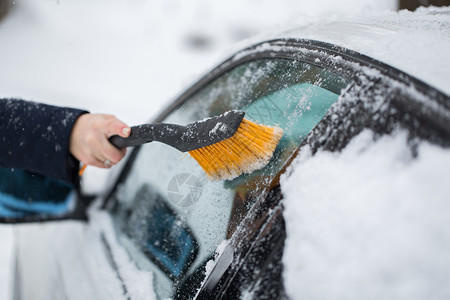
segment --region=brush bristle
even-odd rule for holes
[[[272,156],[277,145],[283,134],[283,130],[278,127],[260,125],[244,119],[235,133],[232,137],[222,141],[205,147],[190,151],[189,153],[199,164],[204,170],[209,178],[215,180],[228,179],[232,179],[244,173],[249,173],[262,168],[268,163]]]

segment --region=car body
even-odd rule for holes
[[[227,181],[212,182],[207,179],[198,165],[184,154],[161,144],[151,143],[135,148],[130,154],[106,196],[93,202],[86,216],[80,207],[84,200],[78,200],[77,212],[70,215],[72,219],[90,219],[88,224],[70,220],[59,224],[23,225],[18,229],[14,299],[277,299],[288,298],[284,285],[282,259],[286,237],[282,187],[279,180],[305,146],[314,154],[323,151],[340,152],[364,130],[371,130],[377,138],[388,135],[399,128],[407,131],[411,150],[422,140],[447,149],[450,145],[450,101],[448,84],[435,80],[424,70],[425,82],[416,70],[400,61],[397,67],[350,49],[352,44],[364,53],[372,44],[392,41],[393,34],[401,43],[402,24],[398,23],[388,29],[388,21],[380,27],[363,23],[333,22],[284,33],[279,37],[256,43],[238,52],[215,68],[184,92],[153,121],[184,124],[235,109],[246,111],[246,118],[268,125],[281,126],[285,133],[269,165],[262,170]],[[431,10],[408,18],[424,19],[423,15],[428,15],[431,21],[435,12]],[[400,70],[409,67],[412,75]],[[448,17],[448,9],[438,13]],[[391,51],[394,58],[401,54]],[[441,64],[448,65],[448,58]]]

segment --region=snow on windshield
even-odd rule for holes
[[[282,176],[281,184],[285,198],[284,202],[287,236],[283,261],[286,288],[291,299],[428,299],[431,295],[435,299],[449,299],[450,289],[447,283],[450,276],[450,231],[450,210],[448,176],[450,168],[450,150],[423,142],[417,148],[418,157],[414,159],[407,144],[407,133],[399,128],[393,134],[376,139],[370,130],[363,131],[340,153],[321,151],[312,156],[308,148],[302,150],[291,168],[292,174]]]

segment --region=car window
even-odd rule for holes
[[[295,151],[306,136],[323,117],[333,103],[337,101],[341,91],[347,84],[347,80],[322,68],[301,62],[284,59],[261,59],[237,67],[223,74],[202,88],[170,113],[164,121],[168,123],[186,124],[230,110],[242,110],[246,112],[245,118],[267,125],[277,125],[284,129],[284,134],[269,164],[261,170],[231,180],[219,181],[209,181],[200,167],[189,155],[159,143],[152,143],[142,146],[126,178],[113,195],[113,212],[119,240],[126,248],[140,269],[154,272],[154,283],[157,294],[162,298],[173,296],[174,290],[186,281],[197,289],[202,279],[201,274],[207,261],[213,257],[216,248],[222,241],[231,237],[248,211]]]
[[[23,170],[0,167],[0,221],[4,220],[10,222],[37,219],[62,217],[71,212],[75,206],[76,197],[74,188],[63,183],[42,175]]]

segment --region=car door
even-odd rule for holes
[[[311,131],[337,101],[342,90],[348,86],[349,81],[344,72],[334,71],[300,60],[296,56],[272,55],[283,52],[263,51],[256,56],[242,54],[239,59],[233,58],[221,65],[186,92],[158,118],[158,122],[185,124],[232,110],[243,110],[248,119],[266,125],[275,125],[283,128],[284,134],[269,164],[261,170],[227,181],[209,181],[194,160],[187,155],[162,144],[152,143],[136,148],[117,183],[104,205],[112,213],[118,240],[126,249],[138,268],[154,274],[154,289],[160,299],[171,297],[183,299],[208,296],[230,264],[238,262],[246,247],[232,242],[238,236],[245,245],[245,235],[249,244],[264,226],[267,215],[256,217],[258,202],[271,193],[273,199],[280,197],[277,180],[279,174]],[[219,257],[225,258],[219,263],[224,267],[217,267]],[[218,280],[204,280],[213,276]]]

